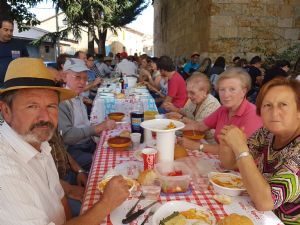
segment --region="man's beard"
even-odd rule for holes
[[[41,122],[34,124],[30,127],[28,132],[25,134],[21,135],[21,136],[26,142],[34,144],[40,144],[45,141],[49,141],[53,135],[55,130],[55,128],[53,124],[49,122],[41,121]],[[49,129],[42,132],[36,133],[34,131],[35,127],[36,128],[42,126],[48,126],[49,128]]]

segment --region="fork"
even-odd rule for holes
[[[144,225],[148,219],[150,217],[155,213],[156,209],[156,207],[152,207],[150,211],[146,216],[142,223],[139,225]]]

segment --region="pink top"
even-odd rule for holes
[[[168,96],[172,97],[172,104],[178,108],[183,108],[187,100],[187,97],[186,84],[184,80],[180,74],[176,72],[175,72],[171,79],[168,80]]]
[[[244,99],[240,106],[236,111],[231,117],[231,118],[228,117],[228,113],[229,113],[227,108],[223,106],[221,106],[214,112],[204,119],[204,124],[211,129],[215,129],[215,134],[214,136],[216,141],[218,142],[218,138],[217,137],[220,133],[221,129],[226,125],[235,125],[240,128],[243,128],[245,133],[246,133],[247,137],[251,136],[255,131],[261,127],[262,127],[262,121],[260,117],[256,115],[256,106],[249,102],[248,100]]]

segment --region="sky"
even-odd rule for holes
[[[142,13],[142,14],[137,17],[137,19],[130,24],[126,25],[129,27],[136,30],[146,34],[150,34],[153,35],[153,25],[154,11],[153,7],[150,3],[149,5]],[[36,14],[36,15],[39,20],[43,20],[54,15],[55,14],[55,10],[52,5],[52,1],[43,1],[45,2],[39,4],[30,10],[32,13]]]

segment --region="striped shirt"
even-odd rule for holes
[[[300,218],[296,221],[289,221],[294,217],[300,214],[300,136],[297,137],[285,146],[280,149],[273,149],[274,135],[264,128],[261,128],[248,139],[249,148],[251,153],[256,160],[258,164],[259,169],[270,185],[274,203],[275,212],[280,219],[286,224],[300,224]]]
[[[64,192],[60,184],[57,171],[52,157],[50,153],[51,149],[47,141],[41,144],[41,152],[38,151],[25,141],[12,129],[2,120],[0,120],[0,209],[0,224],[7,225],[60,225],[65,223],[65,215],[63,206],[61,200],[64,196]]]

